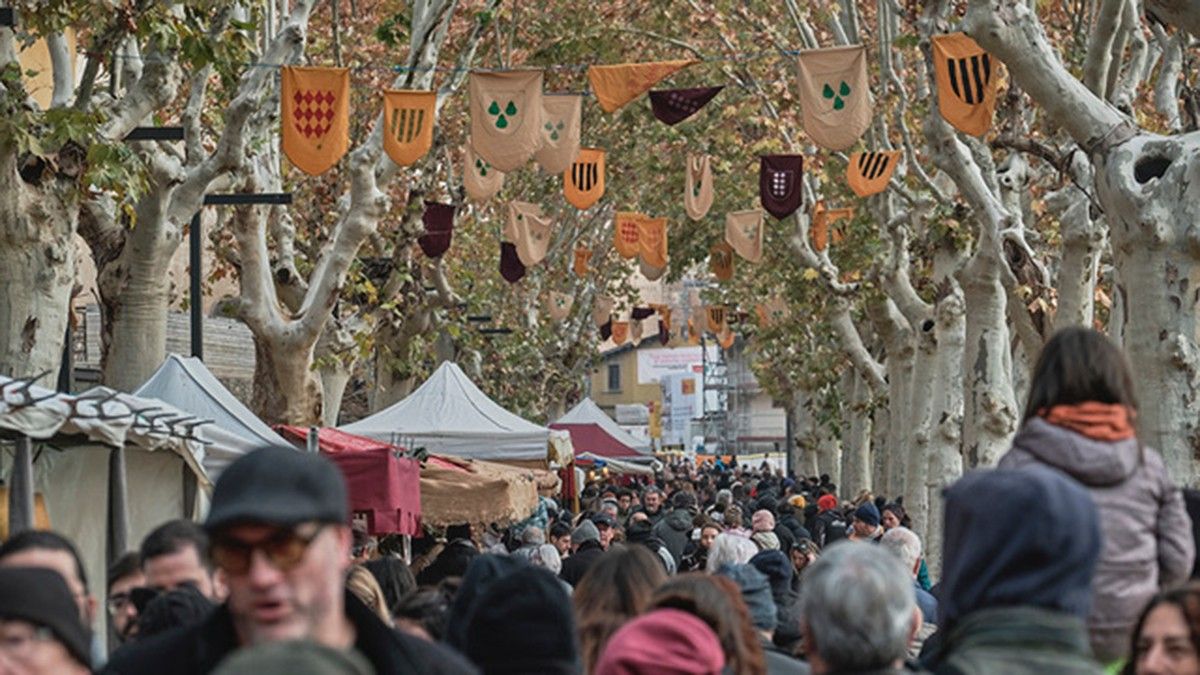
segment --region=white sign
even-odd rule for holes
[[[701,379],[699,375],[690,373],[676,373],[662,376],[660,385],[662,390],[663,412],[663,445],[684,445],[690,432],[691,420],[703,414],[699,395]]]
[[[637,372],[639,384],[658,384],[664,375],[679,373],[694,373],[702,376],[703,364],[703,353],[700,345],[674,348],[644,349],[637,350]],[[716,361],[718,357],[716,345],[709,347],[709,361]]]

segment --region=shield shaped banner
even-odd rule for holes
[[[970,37],[962,33],[932,36],[932,41],[939,109],[944,119],[957,129],[972,136],[983,136],[991,126],[996,103],[999,81],[992,58]]]
[[[574,298],[569,295],[553,291],[551,291],[546,302],[546,310],[553,320],[557,322],[562,322],[569,314],[573,306]]]
[[[551,239],[552,221],[542,215],[541,208],[536,204],[513,200],[509,205],[509,217],[503,235],[515,245],[521,264],[527,268],[540,263],[545,257]]]
[[[467,194],[474,202],[485,202],[499,192],[504,183],[504,173],[496,169],[476,154],[468,142],[464,149],[463,186]]]
[[[765,210],[781,220],[795,212],[802,204],[803,195],[801,186],[803,159],[802,155],[762,155],[760,159],[760,201]]]
[[[542,89],[543,74],[539,69],[499,72],[471,72],[469,87],[470,94],[471,144],[480,157],[501,171],[510,172],[525,164],[542,145],[541,122],[543,114]]]
[[[389,90],[384,92],[384,148],[388,155],[397,165],[408,166],[420,159],[432,146],[437,94],[431,91]]]
[[[418,238],[418,243],[425,255],[431,258],[437,258],[444,254],[450,246],[453,229],[453,220],[455,212],[455,206],[451,204],[443,204],[426,201],[422,220],[425,227],[425,234]]]
[[[349,148],[349,70],[344,68],[299,67],[286,66],[282,68],[281,113],[282,132],[281,145],[283,152],[298,169],[310,175],[319,175],[335,165]]]
[[[613,308],[615,304],[612,298],[604,295],[600,295],[595,298],[592,309],[592,315],[593,321],[597,327],[601,326],[610,321]]]
[[[899,160],[900,151],[880,151],[878,152],[857,152],[850,155],[847,167],[847,181],[853,191],[860,197],[867,197],[883,191],[887,186]]]
[[[787,305],[783,298],[776,296],[764,303],[761,303],[756,306],[756,311],[761,325],[765,327],[777,323],[787,316]]]
[[[870,94],[865,45],[855,45],[802,51],[798,59],[798,78],[804,130],[815,143],[829,150],[843,150],[852,146],[867,129],[872,118],[872,102]]]
[[[665,217],[655,218],[643,217],[638,222],[638,249],[641,260],[653,269],[666,268],[668,256],[667,221]],[[658,274],[661,276],[661,269]]]
[[[726,241],[738,255],[750,262],[755,263],[761,261],[763,249],[763,212],[757,209],[726,213],[726,220],[725,237]]]
[[[588,79],[600,105],[605,112],[612,113],[650,89],[664,78],[697,61],[693,60],[674,60],[670,61],[592,66],[588,67]]]
[[[576,276],[581,278],[587,275],[589,267],[589,263],[593,253],[589,248],[581,246],[577,246],[574,251],[573,270]]]
[[[710,247],[710,269],[719,281],[727,281],[732,278],[734,270],[734,250],[727,242],[721,242]]]
[[[501,242],[500,267],[501,276],[510,283],[515,283],[521,280],[526,272],[526,268],[521,262],[517,253],[516,247],[512,242]]]
[[[704,155],[689,155],[686,163],[684,204],[687,215],[693,220],[699,221],[705,217],[712,205],[714,197],[713,191],[710,156]]]
[[[717,334],[725,330],[727,326],[726,309],[724,306],[717,306],[712,305],[706,306],[705,311],[707,323],[707,331]]]
[[[582,95],[553,94],[543,95],[542,144],[533,157],[542,169],[551,174],[559,174],[567,170],[578,154],[580,146]]]
[[[663,276],[667,268],[666,265],[656,267],[650,264],[644,259],[639,259],[639,272],[649,281],[657,281]]]
[[[649,92],[649,96],[654,116],[663,123],[672,126],[689,118],[710,102],[725,87],[723,86],[695,88],[660,90],[653,90]]]
[[[583,210],[589,208],[597,202],[605,192],[605,151],[597,148],[580,148],[575,160],[564,174],[564,194],[567,201],[578,209]]]
[[[627,259],[637,256],[639,252],[639,222],[647,216],[637,212],[617,212],[614,217],[614,246],[621,257]]]

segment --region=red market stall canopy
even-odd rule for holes
[[[418,460],[401,457],[402,449],[392,445],[328,428],[318,430],[318,441],[321,452],[334,462],[343,473],[347,483],[352,511],[366,513],[369,533],[374,534],[398,533],[412,536],[420,534],[422,517],[421,468]],[[307,428],[279,425],[276,430],[286,438],[303,446],[307,436]]]
[[[636,438],[621,428],[588,397],[579,403],[561,418],[550,425],[551,429],[566,431],[570,433],[576,458],[588,454],[605,458],[652,459],[648,443]]]

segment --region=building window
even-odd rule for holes
[[[607,374],[607,391],[620,391],[621,387],[620,368],[620,364],[609,364]]]

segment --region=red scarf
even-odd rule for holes
[[[1039,411],[1039,416],[1054,425],[1066,428],[1089,438],[1102,441],[1117,441],[1132,438],[1136,435],[1132,425],[1133,415],[1129,408],[1121,404],[1112,404],[1091,401],[1070,405],[1059,405]]]

